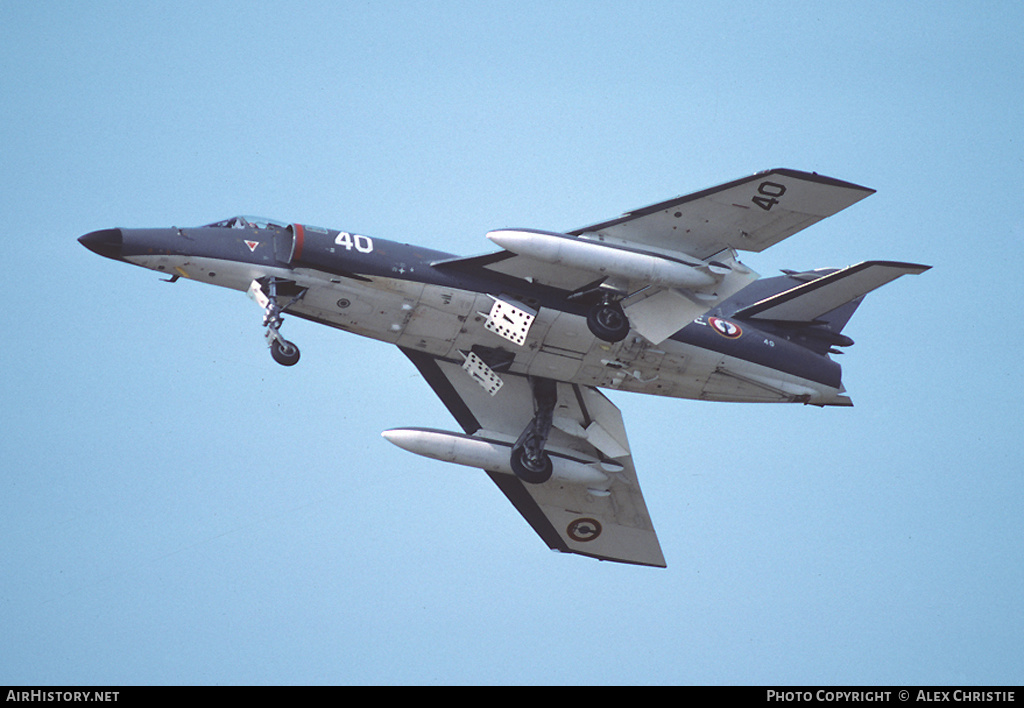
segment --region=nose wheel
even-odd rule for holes
[[[270,347],[272,357],[275,361],[283,366],[293,366],[299,361],[300,355],[299,348],[291,342],[279,337],[272,340]]]
[[[269,277],[259,281],[255,280],[251,283],[248,294],[264,309],[263,325],[266,329],[265,334],[273,359],[283,366],[293,366],[299,361],[300,353],[297,346],[280,335],[279,330],[283,322],[282,313],[306,294],[307,288],[298,288],[289,302],[282,307],[277,303],[281,292],[288,284],[295,290],[296,284],[290,281],[280,282],[275,278]]]

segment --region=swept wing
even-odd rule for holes
[[[553,478],[541,484],[528,484],[497,466],[484,470],[551,549],[619,562],[662,567],[666,565],[636,475],[621,415],[617,407],[595,388],[559,382],[553,429],[545,449],[551,455],[586,465],[606,476],[609,482],[596,486]],[[456,363],[412,350],[404,351],[468,435],[493,445],[510,447],[534,415],[533,397],[527,377],[508,374],[498,396],[491,396]]]
[[[602,267],[594,247],[587,246],[587,258],[571,262],[566,257],[553,262],[522,252],[506,250],[484,256],[452,259],[435,266],[454,268],[480,268],[568,291],[577,297],[606,288],[619,294],[633,328],[657,344],[758,278],[756,274],[737,260],[736,251],[761,251],[872,194],[875,190],[816,174],[787,169],[774,169],[628,212],[622,216],[561,234],[531,232],[557,246],[556,236],[605,247],[606,267]],[[640,277],[610,276],[627,259],[640,258],[705,275],[708,284],[678,287]],[[530,234],[530,230],[519,230],[516,234]]]
[[[709,258],[726,249],[759,252],[874,193],[873,189],[807,172],[781,168],[771,170],[629,212],[618,218],[572,231],[572,235],[597,233],[609,238],[684,253],[699,259]]]

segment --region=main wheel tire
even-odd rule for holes
[[[523,481],[532,484],[540,484],[549,480],[552,476],[553,464],[547,453],[542,452],[540,467],[526,463],[523,447],[514,447],[510,457],[510,464],[515,475]]]
[[[271,355],[276,362],[283,366],[293,366],[299,361],[300,355],[299,348],[287,340],[283,340],[274,339],[271,345]]]
[[[591,308],[587,316],[587,323],[590,330],[596,337],[608,342],[620,342],[629,334],[630,325],[626,315],[618,304],[598,304]]]

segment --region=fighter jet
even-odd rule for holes
[[[287,367],[299,362],[299,348],[280,334],[285,314],[397,345],[447,407],[462,431],[409,427],[384,431],[385,439],[417,455],[484,470],[551,549],[617,562],[663,567],[666,563],[639,485],[620,411],[599,389],[712,401],[796,403],[824,406],[851,406],[835,356],[854,343],[842,330],[867,293],[905,274],[921,274],[930,266],[890,261],[867,261],[839,269],[782,272],[781,276],[763,278],[739,261],[738,252],[759,252],[874,193],[872,189],[805,171],[774,169],[646,207],[566,233],[509,227],[486,234],[499,250],[471,258],[340,230],[240,216],[194,228],[106,229],[85,234],[78,241],[100,255],[158,271],[172,282],[184,278],[243,291],[262,308],[266,342],[275,361]]]

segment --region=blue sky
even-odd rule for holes
[[[1020,367],[1024,169],[1022,7],[1018,2],[944,3],[375,2],[202,3],[0,3],[0,191],[8,313],[4,325],[0,505],[0,684],[565,683],[712,684],[1020,684],[1024,646]],[[304,354],[294,370],[274,365],[263,346],[259,311],[240,293],[184,282],[162,284],[154,273],[96,257],[75,242],[78,235],[109,226],[196,225],[243,212],[328,226],[465,254],[491,251],[483,233],[509,225],[564,231],[775,166],[813,171],[875,188],[878,194],[744,262],[763,274],[889,258],[932,264],[934,270],[887,285],[868,299],[845,331],[858,342],[842,359],[854,409],[704,403],[618,394],[644,492],[670,567],[662,571],[550,553],[483,473],[413,457],[380,439],[380,430],[399,426],[457,427],[398,349],[292,319],[285,326]]]

